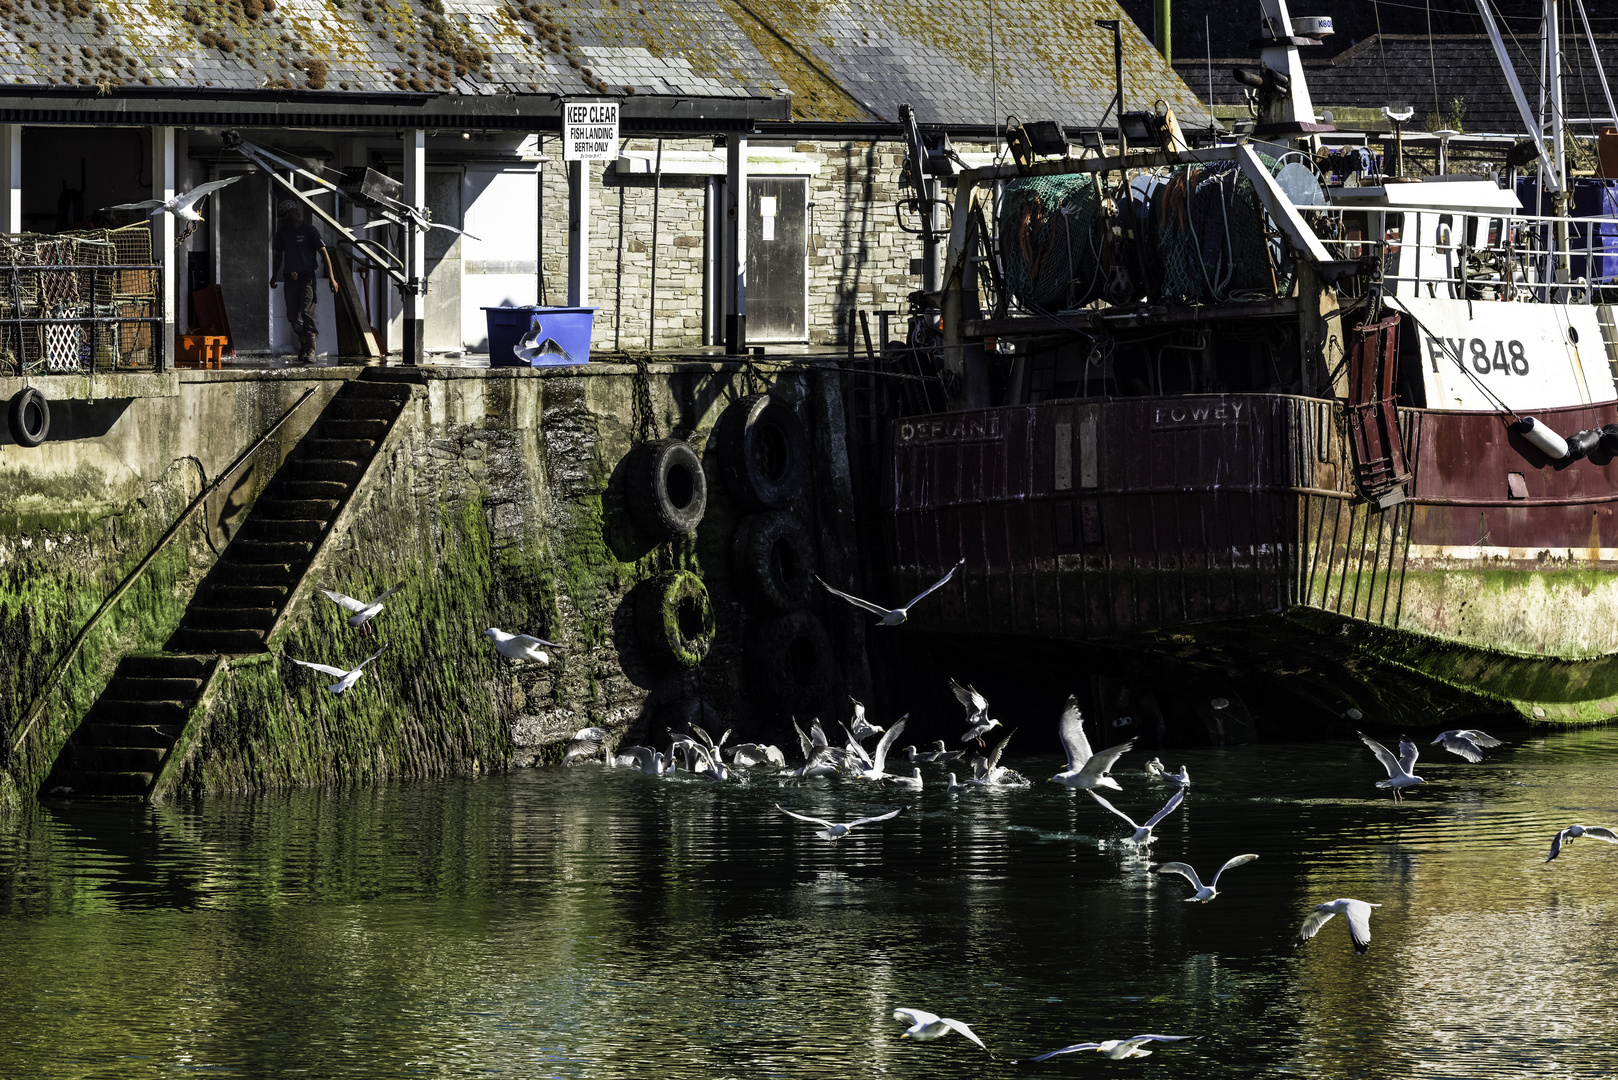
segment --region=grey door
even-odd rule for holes
[[[235,348],[238,352],[261,353],[272,349],[272,321],[282,317],[282,291],[268,288],[272,262],[271,248],[274,225],[270,211],[272,197],[270,176],[254,169],[237,182],[208,196],[212,205],[201,208],[205,219],[212,219],[215,229],[214,248],[218,255],[214,279],[220,283]],[[241,174],[243,170],[221,169],[218,177],[222,179]],[[177,302],[176,311],[186,310]]]
[[[761,178],[748,179],[747,218],[747,337],[750,342],[802,341],[807,339],[807,180],[801,177]]]
[[[444,229],[432,229],[425,236],[425,255],[428,286],[425,317],[425,348],[431,352],[449,352],[462,350],[461,306],[462,246],[460,234]],[[462,224],[462,170],[429,171],[427,175],[427,202],[434,220],[459,228]]]

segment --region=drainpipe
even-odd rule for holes
[[[159,213],[151,218],[154,262],[160,265],[161,343],[161,369],[173,365],[175,334],[176,236],[176,219],[173,214]],[[165,201],[177,195],[176,128],[164,126],[151,128],[151,198]]]
[[[425,294],[426,288],[425,231],[408,222],[402,229],[404,246],[406,285],[401,288],[403,335],[402,363],[409,366],[421,365],[425,360]],[[411,207],[424,208],[426,204],[426,159],[425,148],[426,130],[409,128],[404,135],[403,171],[404,175],[404,201]]]
[[[1155,46],[1162,55],[1166,63],[1172,63],[1171,32],[1171,0],[1156,0],[1156,15],[1155,24],[1156,32],[1154,42]]]

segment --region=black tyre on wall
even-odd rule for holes
[[[667,670],[696,667],[705,658],[712,644],[714,633],[714,616],[708,593],[700,578],[688,571],[671,571],[642,583],[638,590],[635,609],[636,635],[651,664]]]
[[[26,447],[38,446],[47,439],[50,426],[50,408],[47,400],[38,389],[30,387],[21,391],[11,400],[8,412],[9,427],[13,440],[19,445]]]
[[[733,579],[749,606],[759,611],[790,611],[803,607],[809,600],[812,590],[812,544],[808,533],[790,511],[772,511],[744,518],[737,527],[731,550]]]
[[[840,682],[839,668],[830,638],[820,620],[811,612],[801,609],[758,622],[749,632],[746,650],[747,671],[754,697],[762,705],[780,715],[829,717]]]
[[[810,476],[810,445],[807,431],[795,412],[784,400],[768,393],[743,398],[728,410],[723,425],[721,465],[727,488],[744,509],[754,511],[787,509],[803,492]]]
[[[705,515],[707,494],[706,478],[697,455],[686,441],[675,437],[651,442],[635,451],[639,458],[633,464],[627,497],[630,510],[639,525],[648,532],[659,537],[695,531]]]

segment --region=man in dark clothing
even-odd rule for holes
[[[318,324],[316,316],[317,280],[323,275],[322,256],[323,241],[318,230],[305,222],[295,200],[288,199],[281,202],[279,208],[279,226],[272,240],[273,263],[271,288],[281,283],[283,268],[286,273],[285,313],[299,342],[298,362],[312,363],[316,355]]]

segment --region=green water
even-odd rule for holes
[[[1554,829],[1571,822],[1618,824],[1618,729],[1515,738],[1479,766],[1427,754],[1416,770],[1430,781],[1398,806],[1371,785],[1382,773],[1362,746],[1341,741],[1168,752],[1194,779],[1186,804],[1160,827],[1153,858],[1187,860],[1207,876],[1234,853],[1262,857],[1227,874],[1212,904],[1185,904],[1186,882],[1154,874],[1118,842],[1123,823],[1056,785],[947,797],[939,770],[918,795],[851,780],[785,787],[766,777],[723,786],[586,766],[353,792],[224,797],[167,807],[50,803],[0,823],[0,1077],[765,1077],[1136,1076],[1485,1077],[1618,1075],[1618,846],[1582,839],[1548,867],[1543,861]],[[1017,1068],[1004,1061],[1076,1042],[1150,1032],[1202,1036],[1126,1063],[1084,1053]],[[1377,902],[1370,952],[1356,957],[1340,917],[1300,949],[1292,939],[1310,906],[1342,895]],[[997,1060],[957,1036],[922,1044],[900,1039],[893,1007],[919,1007],[971,1023]],[[772,808],[844,819],[903,805],[907,812],[831,846]],[[1127,754],[1115,804],[1143,820],[1169,795]],[[1034,778],[1056,771],[1053,759],[1010,762]]]

